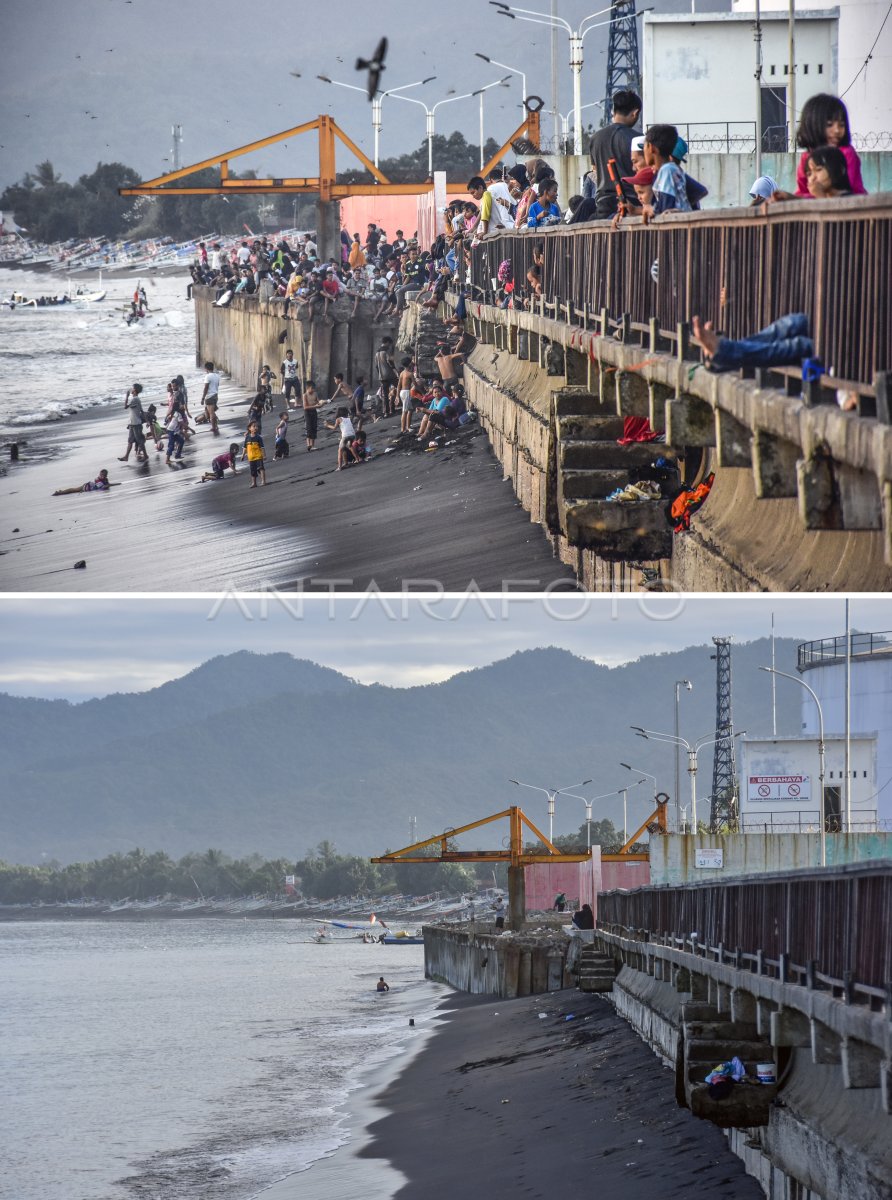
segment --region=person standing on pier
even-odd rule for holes
[[[298,374],[298,364],[295,360],[293,350],[288,349],[281,365],[282,385],[283,393],[287,407],[299,407],[298,402],[301,390]],[[294,403],[292,403],[292,393],[294,398]]]
[[[201,399],[207,421],[213,433],[219,433],[217,414],[218,397],[220,382],[220,376],[214,369],[214,363],[208,360],[204,365],[206,373],[204,387]]]
[[[124,456],[119,456],[119,461],[127,462],[132,448],[136,446],[135,455],[136,461],[146,461],[147,455],[143,427],[145,419],[141,404],[142,385],[134,382],[125,399],[124,407],[129,410],[128,441],[127,448]]]
[[[612,102],[612,122],[594,134],[590,143],[590,155],[597,178],[596,202],[598,218],[611,218],[618,210],[618,196],[608,165],[611,160],[615,162],[616,179],[635,174],[631,149],[633,139],[640,136],[640,130],[636,128],[642,108],[642,98],[633,90],[620,90],[614,94]],[[634,193],[628,188],[627,199],[634,203]]]
[[[313,381],[308,381],[305,388],[302,401],[305,419],[307,451],[316,450],[315,441],[318,434],[318,410],[325,402],[317,395]]]

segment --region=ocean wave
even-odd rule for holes
[[[115,396],[97,397],[85,397],[63,402],[51,402],[41,408],[31,412],[21,413],[8,417],[5,423],[10,426],[18,427],[56,422],[92,408],[108,406],[115,402]]]

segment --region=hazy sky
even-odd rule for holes
[[[406,686],[440,680],[531,647],[557,645],[607,665],[708,642],[714,634],[745,642],[769,635],[773,611],[776,635],[804,641],[844,633],[843,598],[754,596],[697,598],[643,595],[639,597],[579,596],[538,600],[467,600],[456,596],[438,601],[311,598],[289,612],[277,600],[141,599],[40,598],[0,600],[0,690],[19,695],[81,699],[110,692],[145,690],[181,675],[215,655],[245,649],[260,652],[283,651],[327,665],[361,681]],[[851,603],[852,627],[880,632],[892,628],[888,599],[856,598]]]
[[[85,0],[4,0],[0,61],[0,103],[4,115],[0,151],[0,188],[18,180],[38,162],[48,158],[68,182],[94,169],[98,161],[121,161],[148,179],[170,169],[171,123],[182,123],[184,166],[331,112],[366,153],[371,154],[371,109],[361,94],[318,82],[318,73],[353,85],[364,83],[353,67],[358,54],[367,57],[382,34],[391,42],[383,86],[390,89],[435,74],[437,81],[410,93],[432,105],[450,93],[464,94],[506,74],[474,57],[476,50],[528,73],[528,92],[550,100],[550,34],[543,26],[501,18],[487,0],[377,0],[328,0],[324,4],[295,0]],[[419,106],[392,99],[385,101],[381,153],[385,157],[419,146],[425,135],[425,114]],[[315,143],[306,135],[251,159],[233,160],[233,170],[253,165],[269,173],[314,174]],[[495,89],[486,100],[486,135],[505,137],[519,124],[521,93],[517,77],[509,89]],[[606,29],[598,28],[585,39],[583,103],[604,97]],[[479,141],[478,100],[450,102],[436,113],[439,133],[461,129],[472,142]],[[607,6],[609,0],[558,0],[558,13],[572,23]],[[567,38],[561,34],[559,45],[560,108],[566,112],[572,104]],[[689,11],[689,0],[649,0],[658,12]],[[730,0],[697,0],[698,11],[730,10]],[[520,7],[548,12],[551,0],[528,1]],[[353,166],[346,150],[338,165]]]

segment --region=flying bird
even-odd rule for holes
[[[368,70],[367,88],[368,100],[373,100],[379,88],[381,73],[386,69],[384,64],[388,43],[386,37],[382,37],[379,42],[370,61],[362,58],[356,58],[356,71]]]
[[[301,78],[302,76],[300,72],[292,71],[290,73],[293,77],[297,78]]]

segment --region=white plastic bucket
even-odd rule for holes
[[[756,1063],[756,1069],[757,1077],[760,1084],[772,1085],[776,1083],[776,1071],[774,1063]]]

